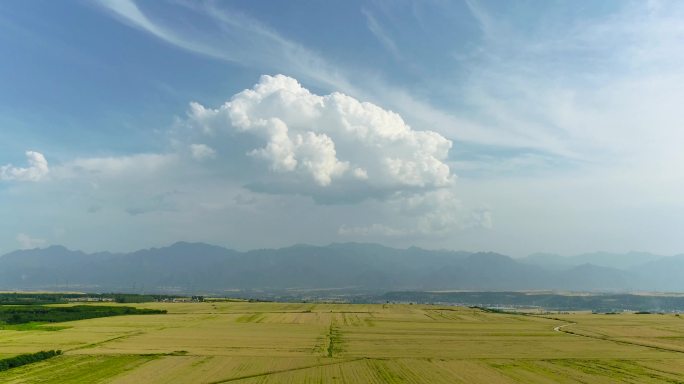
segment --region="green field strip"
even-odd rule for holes
[[[332,322],[331,323],[328,331],[327,338],[327,347],[326,349],[327,353],[327,357],[332,358],[336,352],[341,352],[341,347],[340,345],[341,341],[341,333],[340,329],[334,326]]]
[[[0,381],[4,384],[36,383],[47,384],[56,384],[85,383],[94,384],[107,382],[118,375],[136,368],[156,358],[155,356],[120,355],[112,356],[86,355],[70,356],[61,356],[48,360],[30,365],[20,367],[0,373]]]

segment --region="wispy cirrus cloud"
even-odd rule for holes
[[[378,21],[372,12],[362,7],[361,12],[364,16],[366,20],[367,27],[377,39],[385,48],[389,52],[396,58],[401,58],[401,54],[399,49],[396,43],[383,27]]]
[[[681,99],[684,94],[679,84],[684,78],[684,57],[682,53],[684,30],[679,21],[684,14],[684,7],[675,2],[626,3],[621,7],[594,16],[571,14],[561,17],[551,9],[539,10],[539,19],[549,21],[526,25],[517,24],[499,13],[504,12],[477,1],[467,1],[468,6],[481,31],[482,41],[471,69],[471,77],[465,88],[465,96],[482,115],[481,121],[494,127],[563,146],[578,159],[604,165],[629,162],[638,157],[643,161],[662,157],[679,158],[677,143],[684,139],[677,123],[684,115],[672,101]]]
[[[282,36],[258,21],[243,13],[227,11],[210,2],[182,3],[166,4],[170,7],[179,7],[185,12],[189,12],[212,21],[207,29],[182,30],[176,26],[167,26],[162,18],[158,20],[146,16],[134,0],[103,0],[98,2],[117,17],[129,24],[180,48],[204,55],[227,61],[273,68],[271,63],[277,63],[280,71],[289,72],[303,78],[341,90],[350,91],[353,87],[336,69],[318,55],[305,47]]]
[[[100,1],[101,5],[122,20],[180,48],[226,61],[263,68],[265,72],[273,71],[292,75],[300,80],[333,91],[339,91],[363,100],[370,100],[399,112],[415,126],[436,131],[452,139],[502,146],[514,146],[538,148],[556,153],[568,152],[558,144],[503,130],[493,131],[489,126],[461,117],[414,94],[397,83],[389,83],[372,69],[367,71],[362,68],[348,68],[331,62],[320,54],[286,37],[255,19],[242,13],[221,8],[213,3],[180,3],[183,9],[211,21],[207,24],[214,28],[185,30],[176,25],[172,26],[162,17],[147,16],[133,0],[117,1]],[[382,33],[376,19],[375,27],[375,33]],[[394,45],[390,40],[385,42]]]

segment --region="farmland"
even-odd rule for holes
[[[0,372],[0,382],[7,383],[394,383],[673,383],[684,382],[684,318],[671,314],[606,314],[576,313],[532,315],[487,312],[476,308],[394,304],[334,304],[207,302],[203,303],[157,303],[135,304],[136,308],[167,310],[165,314],[108,317],[0,330],[0,358],[43,350],[63,350],[64,354],[44,361]]]

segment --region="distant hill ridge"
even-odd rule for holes
[[[167,247],[146,249],[128,253],[103,252],[90,254],[57,246],[40,249],[15,251],[0,257],[0,289],[79,289],[89,291],[146,291],[150,292],[193,291],[314,289],[337,288],[378,291],[401,290],[543,290],[610,291],[684,291],[684,256],[662,257],[645,253],[612,254],[598,253],[567,257],[540,254],[518,259],[495,253],[476,253],[441,250],[427,250],[415,247],[398,249],[375,244],[353,243],[335,243],[325,246],[299,245],[277,249],[262,249],[243,252],[203,243],[179,242]]]

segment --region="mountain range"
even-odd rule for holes
[[[0,257],[0,290],[72,290],[92,292],[118,291],[123,292],[202,292],[304,290],[332,289],[354,291],[425,290],[478,290],[493,291],[516,290],[557,290],[622,292],[635,291],[684,291],[684,255],[665,257],[644,253],[611,254],[597,253],[567,257],[548,254],[537,254],[517,259],[495,253],[428,250],[419,248],[397,249],[374,244],[336,243],[325,246],[298,245],[277,249],[263,249],[243,252],[201,243],[179,242],[167,247],[147,249],[129,253],[86,253],[57,246],[39,249],[14,251]]]

